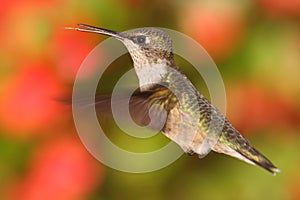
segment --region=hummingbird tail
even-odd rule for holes
[[[226,154],[233,157],[237,158],[243,161],[253,165],[257,165],[272,173],[274,175],[275,175],[281,171],[269,160],[257,150],[253,147],[248,142],[247,149],[238,149],[233,147],[223,146],[221,147],[217,145],[219,147],[214,147],[214,149],[213,150],[217,152]]]
[[[274,175],[280,171],[272,162],[261,153],[253,147],[249,141],[245,138],[227,121],[224,128],[218,143],[215,146],[213,150],[217,151],[217,152],[226,154],[233,157],[237,158],[250,164],[257,165],[272,173]]]
[[[280,171],[273,163],[257,150],[248,143],[247,148],[245,149],[236,149],[236,150],[243,158],[241,159],[251,164],[255,164],[265,169],[270,172],[274,175],[276,175],[276,173],[280,172]]]

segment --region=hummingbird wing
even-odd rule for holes
[[[158,96],[154,94],[158,91],[166,91],[162,86],[159,87],[155,87],[155,89],[141,92],[138,90],[133,93],[129,99],[128,96],[128,92],[118,94],[114,94],[113,98],[111,94],[97,94],[93,103],[88,103],[87,97],[76,99],[64,99],[59,101],[63,103],[68,104],[76,103],[76,106],[80,106],[81,109],[88,107],[94,106],[97,113],[104,116],[112,116],[116,114],[123,120],[127,120],[129,111],[130,116],[135,123],[141,126],[147,126],[147,127],[160,132],[163,128],[167,117],[167,114],[164,109],[160,102],[156,101]],[[112,107],[116,107],[113,110]]]
[[[158,86],[153,86],[153,88],[146,91],[141,92],[137,89],[128,99],[129,92],[114,94],[114,99],[111,94],[96,94],[93,101],[91,102],[89,97],[84,97],[73,99],[68,94],[68,97],[63,97],[55,98],[54,100],[67,105],[72,105],[72,102],[81,109],[89,108],[94,106],[97,113],[103,116],[108,117],[113,117],[114,114],[118,114],[120,118],[126,120],[129,114],[123,111],[129,111],[130,116],[134,122],[141,126],[147,126],[147,127],[157,131],[161,131],[163,129],[167,116],[166,112],[163,105],[159,101],[159,97],[164,98],[163,94],[168,90],[160,85]],[[113,113],[112,106],[115,106],[116,113]],[[157,91],[160,91],[161,96],[157,95]]]

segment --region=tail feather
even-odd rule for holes
[[[270,172],[274,175],[277,175],[275,174],[281,171],[273,164],[273,163],[257,150],[254,147],[250,146],[249,147],[246,151],[238,149],[237,152],[246,159],[263,168]]]
[[[251,164],[257,165],[272,173],[274,175],[280,171],[272,162],[261,153],[253,147],[249,141],[245,138],[227,121],[225,121],[225,125],[223,129],[223,131],[219,139],[219,146],[215,148],[217,152],[224,153],[226,154],[237,158]]]

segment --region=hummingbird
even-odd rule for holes
[[[139,83],[139,90],[133,94],[130,101],[130,106],[134,108],[137,113],[137,119],[141,124],[146,125],[151,121],[152,127],[149,128],[157,129],[170,139],[179,145],[188,155],[197,154],[201,157],[205,155],[211,150],[231,156],[250,164],[257,165],[274,174],[281,171],[274,164],[255,148],[251,144],[226,118],[210,101],[201,94],[175,63],[172,48],[172,40],[167,33],[158,28],[146,27],[120,32],[115,31],[84,24],[78,24],[78,27],[67,27],[67,29],[71,29],[83,32],[95,33],[110,36],[122,42],[128,50],[133,62],[134,67]],[[95,105],[101,105],[104,101],[102,97],[95,97]],[[145,114],[151,107],[155,107],[150,118],[148,114]],[[162,126],[157,125],[163,122]]]

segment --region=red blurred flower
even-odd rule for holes
[[[62,139],[50,142],[41,147],[36,152],[31,163],[31,167],[29,173],[24,180],[10,189],[10,199],[37,200],[54,200],[52,199],[61,200],[67,200],[82,199],[96,188],[102,180],[103,169],[99,163],[87,152],[82,144],[72,139],[68,138],[69,139]]]
[[[230,120],[238,129],[243,130],[250,130],[264,128],[269,127],[277,129],[282,128],[291,128],[299,126],[298,122],[300,118],[300,113],[297,111],[295,102],[291,99],[285,96],[281,96],[281,95],[273,91],[268,91],[262,88],[255,84],[250,84],[236,84],[237,86],[227,90],[228,94],[227,97],[229,98],[228,103],[229,103],[228,110],[228,116]]]
[[[1,48],[6,50],[2,52],[15,58],[11,59],[18,59],[18,60],[27,58],[31,56],[43,56],[45,52],[49,38],[51,30],[51,14],[55,15],[50,11],[56,9],[54,5],[50,6],[50,4],[43,7],[38,4],[34,2],[20,1],[13,5],[9,8],[10,12],[3,14],[3,22],[1,19],[0,24],[4,27],[0,33]]]
[[[288,16],[286,17],[300,16],[300,0],[259,0],[259,3],[262,8],[265,12],[266,13],[271,16]]]
[[[197,3],[198,4],[193,4],[186,8],[183,12],[184,14],[181,19],[181,25],[184,32],[192,37],[198,41],[208,52],[213,57],[217,59],[221,59],[225,57],[230,55],[235,49],[241,39],[245,28],[244,24],[244,20],[242,14],[238,11],[234,9],[228,9],[227,7],[223,7],[211,5],[211,6],[204,5]]]
[[[85,33],[80,32],[72,30],[65,30],[63,29],[58,31],[54,34],[54,38],[52,42],[53,45],[51,51],[54,55],[52,56],[57,59],[54,61],[56,62],[57,70],[63,78],[73,81],[78,70],[84,60],[93,49],[96,46],[95,39],[99,39],[99,36],[91,34]],[[96,60],[89,60],[89,65],[86,71],[85,77],[80,77],[83,78],[87,77],[93,74],[94,70],[96,70],[98,66],[94,63],[101,61],[103,55],[99,54],[97,58],[92,58]],[[92,36],[95,38],[93,42]]]
[[[58,6],[58,2],[59,3],[63,2],[59,0],[25,0],[21,1],[9,0],[3,0],[1,1],[0,12],[2,14],[9,14],[14,8],[25,7],[39,7],[40,11],[42,9],[49,9],[50,7],[54,8]]]
[[[300,177],[298,171],[297,171],[292,178],[292,180],[289,180],[288,184],[287,184],[289,188],[287,188],[289,194],[291,194],[291,200],[299,200],[300,198]]]
[[[63,116],[60,112],[61,105],[57,102],[54,99],[63,93],[62,85],[52,72],[48,64],[43,62],[36,62],[32,63],[28,63],[21,67],[11,79],[4,83],[4,85],[1,91],[0,102],[0,122],[3,127],[13,132],[19,136],[36,133],[35,131],[39,130],[43,127],[51,126],[51,123],[61,118],[57,116]]]
[[[6,14],[10,11],[11,11],[12,8],[18,4],[18,2],[17,1],[9,0],[2,0],[1,3],[0,10],[1,16],[0,14],[0,19]]]

